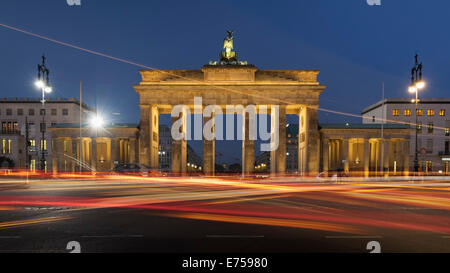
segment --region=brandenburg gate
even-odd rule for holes
[[[211,62],[198,70],[141,70],[142,81],[134,87],[140,98],[141,118],[139,136],[139,162],[154,168],[158,168],[159,120],[159,114],[171,114],[173,109],[177,105],[185,105],[194,114],[198,114],[194,101],[197,96],[202,98],[202,110],[209,105],[218,105],[224,114],[228,105],[253,105],[258,109],[262,106],[267,106],[267,115],[271,115],[272,124],[275,117],[279,122],[279,144],[277,149],[271,152],[271,173],[284,173],[286,168],[286,115],[290,114],[299,115],[298,154],[299,173],[315,173],[319,172],[320,150],[320,142],[318,126],[318,115],[319,97],[326,87],[317,81],[318,70],[261,70],[254,66],[238,60],[237,54],[233,49],[233,39],[232,32],[228,32],[228,36],[224,41],[224,49],[221,53],[219,61]],[[242,129],[246,136],[242,141],[242,164],[243,174],[249,174],[254,170],[255,150],[254,140],[249,138],[249,129],[252,125],[252,120],[248,112],[238,113],[243,116]],[[187,166],[187,141],[182,139],[172,141],[172,171],[178,173],[185,173]],[[203,169],[206,174],[214,174],[215,160],[215,139],[209,140],[203,138]],[[173,122],[181,119],[183,125],[181,129],[182,133],[187,133],[187,110],[176,118],[172,117]],[[270,110],[272,105],[279,105],[279,110],[277,114]],[[203,116],[203,124],[207,124],[214,116],[209,117]]]

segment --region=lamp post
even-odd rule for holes
[[[412,100],[412,103],[415,103],[415,122],[416,126],[415,133],[415,153],[414,166],[414,170],[416,173],[419,171],[418,152],[418,104],[420,101],[418,97],[418,91],[424,88],[425,87],[425,83],[422,79],[422,70],[423,66],[422,63],[418,63],[418,56],[416,53],[415,58],[415,64],[411,71],[411,84],[408,91],[411,93],[415,93],[415,99]]]
[[[46,154],[45,156],[46,149],[43,148],[46,148],[45,137],[46,128],[45,119],[45,93],[52,93],[52,88],[49,83],[49,70],[46,66],[45,62],[47,57],[42,56],[42,64],[38,64],[38,78],[35,84],[37,88],[41,89],[42,93],[42,101],[41,99],[42,107],[41,112],[42,118],[42,122],[40,127],[42,135],[41,142],[41,159],[40,170],[45,172],[46,158],[45,160]]]

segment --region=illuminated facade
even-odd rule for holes
[[[441,172],[447,174],[449,173],[450,154],[450,99],[434,98],[424,98],[419,101],[417,115],[418,122],[417,126],[418,140],[418,157],[420,170],[424,172]],[[384,123],[402,123],[411,125],[413,128],[416,121],[415,108],[415,104],[411,103],[411,99],[403,98],[389,98],[370,106],[363,110],[363,124],[373,124],[380,123],[385,119]],[[412,129],[411,136],[411,143],[409,152],[410,156],[410,165],[413,167],[415,153],[415,133]]]

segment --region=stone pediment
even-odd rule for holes
[[[316,70],[258,70],[256,66],[250,65],[226,65],[222,66],[212,65],[206,65],[200,70],[141,70],[142,82],[140,83],[144,85],[155,84],[210,84],[214,82],[220,83],[273,84],[319,85],[317,79],[320,71]]]

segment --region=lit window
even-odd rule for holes
[[[11,146],[12,142],[10,138],[8,141],[8,154],[11,154],[11,149],[12,151]]]
[[[422,123],[418,122],[420,123],[417,123],[417,133],[422,133]]]
[[[445,109],[441,109],[439,113],[440,116],[445,116],[446,112]]]
[[[435,111],[431,109],[430,108],[427,112],[427,115],[430,116],[434,116],[435,115]]]
[[[445,131],[445,136],[450,136],[450,128],[446,128]]]
[[[398,109],[394,109],[393,112],[393,116],[399,116],[399,110]]]
[[[4,139],[2,139],[2,154],[5,154],[6,152],[6,140]]]
[[[35,147],[36,145],[36,140],[32,139],[31,141],[30,139],[30,145],[31,147]]]
[[[404,115],[407,116],[411,116],[411,110],[409,109],[405,109],[404,111]]]
[[[418,116],[422,116],[423,114],[423,110],[421,109],[417,109],[417,113],[416,111],[417,115]]]
[[[30,169],[31,171],[35,171],[36,169],[36,160],[31,160],[30,165]]]
[[[47,149],[47,141],[45,140],[41,140],[41,149],[42,151],[46,151]]]

